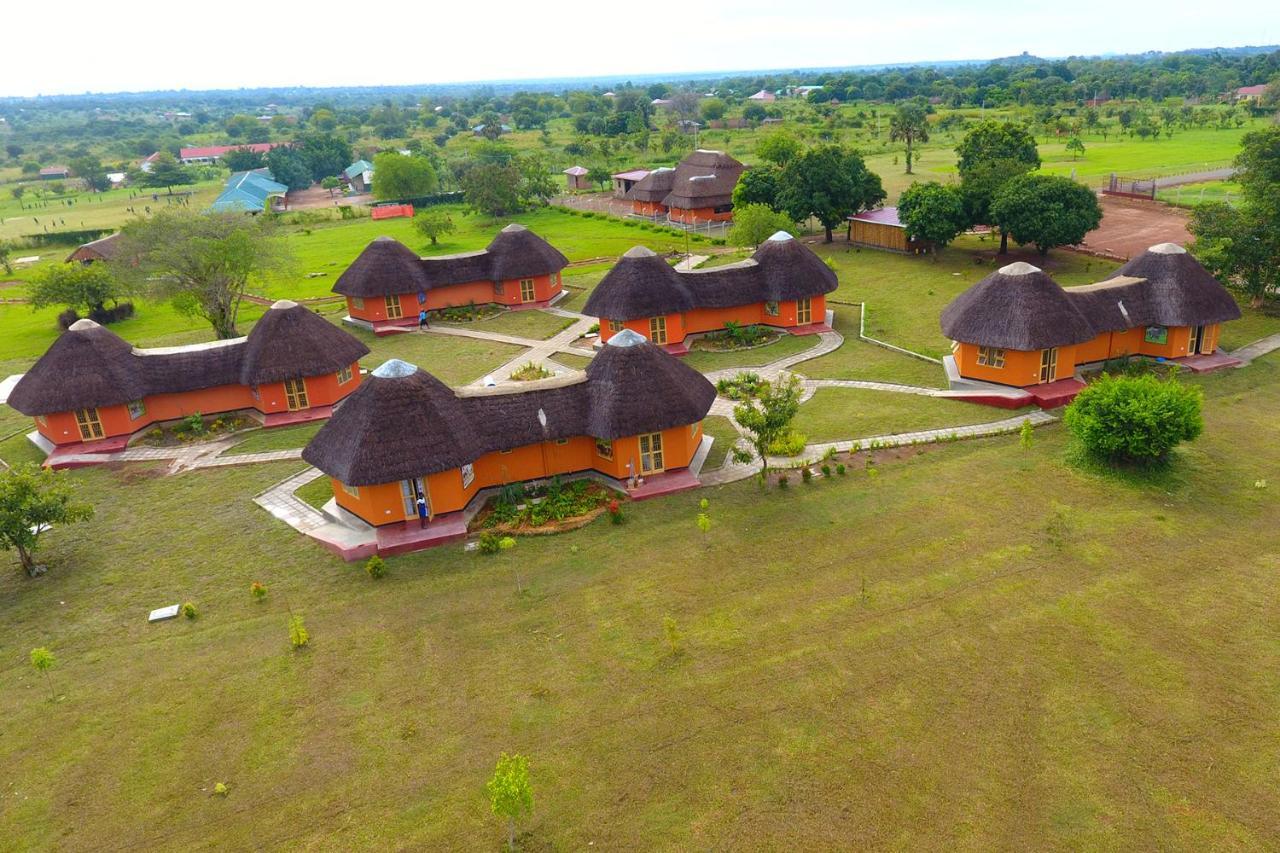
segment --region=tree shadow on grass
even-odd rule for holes
[[[1144,461],[1116,460],[1090,451],[1077,441],[1073,441],[1068,446],[1064,456],[1066,464],[1080,473],[1130,488],[1145,491],[1177,492],[1187,487],[1193,474],[1193,466],[1176,450],[1159,459]]]

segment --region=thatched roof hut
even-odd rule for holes
[[[632,187],[623,197],[627,200],[651,203],[662,203],[671,192],[675,178],[675,169],[668,167],[661,167],[650,172],[644,177],[635,183]]]
[[[1151,316],[1142,323],[1169,326],[1192,326],[1212,324],[1239,319],[1241,312],[1235,300],[1222,284],[1216,279],[1183,247],[1173,243],[1163,243],[1152,247],[1120,267],[1108,278],[1127,277],[1144,279]]]
[[[686,156],[674,169],[662,168],[656,170],[634,185],[623,198],[635,201],[660,203],[670,208],[691,209],[714,207],[731,203],[732,193],[744,168],[743,164],[724,152],[700,149]]]
[[[12,390],[8,403],[23,414],[37,415],[124,404],[156,394],[182,392],[228,385],[250,385],[332,373],[352,364],[370,351],[363,343],[297,304],[283,299],[266,312],[247,337],[185,346],[143,349],[133,347],[114,333],[89,319],[79,320],[63,333]]]
[[[636,334],[625,331],[612,338],[585,371],[534,382],[479,389],[451,390],[422,370],[399,360],[390,360],[372,373],[303,450],[303,458],[332,477],[353,486],[372,485],[431,474],[459,467],[488,453],[540,442],[585,435],[609,440],[694,423],[705,417],[716,395],[715,388],[705,377]]]
[[[568,263],[568,258],[521,224],[507,225],[483,250],[422,258],[407,247],[390,237],[379,237],[370,243],[334,283],[333,292],[349,296],[374,297],[427,291],[436,288],[476,281],[497,281],[545,275],[561,271]]]
[[[835,273],[806,246],[785,232],[777,232],[760,246],[750,259],[734,264],[700,270],[677,271],[647,248],[636,247],[628,251],[592,292],[583,309],[587,315],[623,321],[678,313],[696,308],[720,308],[767,302],[782,302],[829,293],[839,285]]]
[[[1040,269],[1024,262],[1015,262],[999,269],[965,291],[943,310],[941,317],[942,332],[953,340],[1017,350],[1036,350],[1085,342],[1097,335],[1092,325],[1062,288]]]

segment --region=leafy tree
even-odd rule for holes
[[[733,222],[733,226],[729,232],[728,239],[731,244],[739,246],[757,246],[778,231],[791,231],[795,229],[795,223],[786,214],[777,212],[766,204],[751,203],[741,206],[735,205]]]
[[[13,269],[11,257],[12,248],[6,241],[0,241],[0,269],[2,269],[8,274],[13,274]]]
[[[826,145],[809,149],[787,163],[780,177],[777,205],[795,221],[801,221],[812,215],[824,225],[826,242],[832,242],[832,229],[843,222],[848,216],[873,207],[886,197],[879,176],[868,170],[860,154],[834,145]]]
[[[1201,410],[1203,395],[1198,387],[1182,385],[1175,377],[1163,381],[1150,374],[1112,376],[1105,374],[1079,393],[1063,415],[1068,428],[1089,452],[1108,459],[1130,462],[1151,462],[1164,459],[1179,442],[1194,440],[1204,430]]]
[[[194,183],[194,178],[188,169],[184,166],[170,153],[162,150],[151,162],[151,171],[140,173],[139,181],[143,187],[163,188]]]
[[[778,192],[779,171],[776,167],[766,166],[756,166],[743,171],[733,191],[732,200],[735,208],[751,204],[763,204],[776,209]]]
[[[11,187],[10,192],[15,200],[21,201],[26,191],[26,187],[21,185]]]
[[[325,108],[317,108],[312,113],[307,122],[319,132],[326,133],[330,132],[336,129],[338,124],[337,120],[332,110]]]
[[[50,691],[50,701],[56,701],[56,694],[52,686],[50,672],[57,666],[57,658],[50,650],[44,647],[32,648],[29,658],[32,667],[43,676]]]
[[[25,150],[22,145],[14,143],[8,143],[5,147],[6,152],[11,159],[17,159],[23,154]]]
[[[536,154],[518,158],[517,164],[520,174],[518,193],[521,207],[528,207],[534,205],[543,205],[558,192],[558,186],[552,171],[544,159]]]
[[[600,186],[602,190],[607,188],[612,180],[612,172],[608,169],[598,165],[589,167],[586,177],[589,182]]]
[[[236,114],[229,118],[224,126],[227,135],[234,139],[253,137],[259,129],[259,122],[255,117],[243,114]]]
[[[327,176],[320,181],[321,187],[329,191],[330,197],[332,197],[336,189],[340,188],[342,184],[340,179],[334,176]]]
[[[281,272],[288,267],[288,251],[270,219],[234,213],[198,213],[177,209],[164,209],[149,219],[133,221],[122,230],[120,249],[109,263],[117,278],[136,289],[170,299],[179,311],[207,320],[220,340],[237,336],[236,317],[250,278],[266,278]]]
[[[1038,168],[1041,163],[1034,137],[1023,125],[987,120],[972,127],[955,149],[958,156],[957,164],[971,224],[992,224],[990,208],[996,193],[1009,180]],[[999,254],[1006,254],[1008,234],[1002,231]]]
[[[515,850],[516,822],[521,816],[532,811],[533,805],[532,787],[529,778],[527,758],[521,754],[509,755],[503,753],[498,760],[493,775],[486,785],[493,814],[508,821],[508,850]]]
[[[106,263],[66,264],[49,267],[36,277],[32,285],[31,303],[34,310],[51,305],[64,305],[74,309],[85,308],[90,315],[103,313],[108,300],[115,304],[122,293],[120,285]]]
[[[1262,130],[1252,131],[1241,138],[1241,148],[1234,162],[1236,170],[1233,180],[1239,184],[1247,197],[1253,202],[1270,203],[1276,201],[1275,194],[1280,188],[1280,127],[1273,126]]]
[[[899,217],[914,238],[933,242],[936,258],[936,246],[948,244],[964,231],[968,224],[963,196],[958,187],[945,185],[935,182],[913,183],[900,197],[898,203]]]
[[[787,381],[762,382],[753,397],[738,404],[734,410],[734,420],[750,433],[750,441],[761,461],[761,476],[768,472],[768,447],[786,434],[799,408],[801,389],[798,379],[791,375]]]
[[[1074,136],[1066,143],[1065,149],[1072,154],[1072,160],[1074,160],[1085,155],[1085,147],[1082,140],[1078,137]]]
[[[373,160],[375,177],[373,192],[375,197],[381,200],[406,199],[430,195],[439,190],[439,178],[430,160],[425,157],[401,155],[397,152],[383,152],[376,155]]]
[[[34,176],[38,174],[40,170],[39,164],[33,161],[24,161],[20,167],[21,173],[25,176]]]
[[[466,171],[461,180],[465,200],[468,206],[475,211],[491,217],[502,217],[516,212],[521,208],[520,197],[521,171],[517,165],[477,164]]]
[[[353,155],[351,147],[345,140],[332,135],[320,133],[307,133],[302,136],[296,147],[305,162],[313,180],[320,181],[327,177],[336,176],[345,168],[353,162]]]
[[[439,208],[429,208],[419,212],[414,216],[413,223],[416,230],[425,237],[429,239],[432,246],[437,246],[439,237],[455,232],[456,227],[449,213]]]
[[[310,187],[313,181],[311,172],[303,155],[297,150],[288,146],[277,146],[268,152],[265,159],[272,176],[276,181],[287,186],[291,190],[301,190]]]
[[[43,572],[45,567],[36,565],[34,558],[41,534],[55,525],[65,525],[87,520],[93,516],[93,506],[75,500],[76,485],[65,473],[43,468],[33,463],[26,463],[0,472],[0,550],[16,550],[22,567],[28,575],[33,577]]]
[[[727,107],[724,101],[718,98],[707,98],[701,102],[699,109],[700,114],[703,119],[709,121],[714,121],[722,119],[725,115]]]
[[[789,133],[781,131],[776,131],[761,138],[757,145],[756,152],[757,156],[779,167],[784,166],[802,152],[803,146],[801,142]]]
[[[1103,214],[1094,191],[1064,176],[1024,174],[1007,181],[997,193],[991,205],[991,215],[996,224],[1021,244],[1034,244],[1043,256],[1054,246],[1079,244],[1087,233],[1097,228]]]
[[[220,162],[233,172],[248,171],[261,168],[266,164],[262,154],[246,148],[238,148],[227,152],[220,157]]]
[[[743,118],[751,122],[757,123],[763,121],[767,116],[767,111],[763,105],[756,103],[752,103],[743,108]]]
[[[68,163],[73,175],[81,179],[92,192],[101,192],[110,188],[110,181],[107,177],[106,172],[98,158],[90,155],[72,158]]]
[[[927,116],[923,107],[913,103],[906,103],[900,105],[890,120],[890,141],[903,142],[905,146],[906,174],[912,174],[912,166],[915,143],[927,142],[929,138]]]

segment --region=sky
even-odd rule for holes
[[[4,11],[5,42],[0,52],[0,96],[243,87],[393,85],[584,76],[612,76],[623,82],[629,75],[838,66],[1000,57],[1026,52],[1047,57],[1280,43],[1280,15],[1271,1],[1102,0],[995,2],[825,0],[805,3],[747,0],[694,5],[686,0],[593,0],[379,0],[369,3],[281,0],[188,5],[137,0],[61,0],[52,19],[48,2],[13,0]],[[183,8],[200,9],[199,15],[182,15]]]

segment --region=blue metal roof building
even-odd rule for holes
[[[210,207],[211,211],[222,212],[229,211],[236,212],[259,213],[265,211],[268,198],[279,198],[282,206],[284,198],[288,191],[288,186],[274,181],[268,169],[255,170],[235,173],[230,176],[223,191]],[[277,203],[273,201],[273,209]]]

